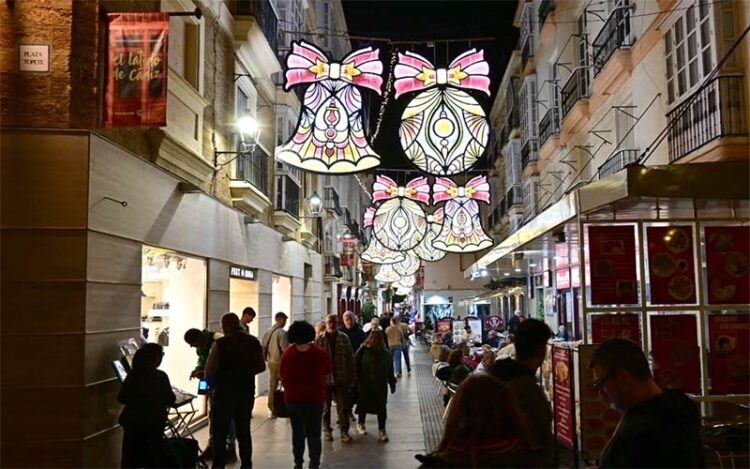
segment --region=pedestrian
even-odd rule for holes
[[[407,373],[411,373],[410,353],[411,343],[410,337],[412,333],[410,326],[399,320],[399,326],[404,336],[403,356],[407,369]],[[407,321],[408,324],[408,318]]]
[[[382,331],[378,330],[372,332],[363,345],[358,351],[355,358],[356,366],[358,394],[358,401],[357,408],[358,420],[357,431],[361,436],[367,433],[365,422],[367,414],[373,414],[377,415],[379,435],[378,440],[382,442],[387,442],[386,422],[387,414],[386,410],[388,389],[394,394],[396,387],[396,380],[393,369],[393,362],[390,355],[385,349]]]
[[[324,334],[325,332],[326,326],[326,322],[324,321],[320,321],[316,322],[314,327],[315,333],[316,338]]]
[[[506,335],[500,349],[498,351],[496,356],[497,360],[510,359],[516,359],[516,353],[513,334],[506,333]]]
[[[494,364],[496,360],[495,354],[489,350],[484,350],[482,353],[482,360],[478,365],[474,372],[477,373],[488,373],[491,368]]]
[[[262,340],[264,360],[266,360],[269,373],[268,404],[269,414],[272,419],[277,417],[274,411],[274,394],[279,384],[279,369],[281,357],[284,351],[288,347],[287,333],[284,328],[288,317],[284,312],[277,312],[275,315],[275,323],[273,327],[267,331]]]
[[[285,350],[280,362],[280,375],[284,390],[284,396],[292,428],[292,447],[294,459],[294,467],[301,469],[304,461],[305,439],[307,442],[309,467],[314,469],[320,467],[322,447],[321,435],[322,417],[327,395],[326,377],[332,373],[331,359],[325,351],[312,343],[315,339],[315,329],[305,321],[295,321],[289,328],[287,336],[292,345]]]
[[[535,377],[538,369],[543,362],[547,353],[548,342],[553,335],[548,325],[542,321],[534,319],[529,319],[520,324],[515,335],[515,359],[508,358],[497,361],[490,369],[490,373],[501,380],[515,397],[521,409],[530,431],[532,449],[549,464],[552,462],[553,439],[551,431],[553,417],[549,402],[543,390],[539,385]]]
[[[250,421],[255,395],[255,375],[265,370],[262,348],[257,338],[242,331],[238,315],[232,313],[222,315],[221,324],[224,336],[213,343],[205,368],[206,377],[213,388],[214,442],[223,442],[226,438],[232,418],[235,423],[241,463],[241,467],[252,467],[252,443],[250,429]],[[212,467],[220,468],[226,466],[226,447],[222,444],[214,444]]]
[[[601,453],[599,466],[603,468],[622,467],[643,468],[680,467],[705,467],[700,432],[700,414],[697,404],[679,390],[662,390],[654,380],[642,349],[636,344],[626,339],[616,338],[605,341],[594,351],[589,367],[592,371],[594,380],[593,388],[610,401],[615,409],[623,414],[615,432]]]
[[[491,348],[495,348],[496,349],[500,347],[500,339],[498,336],[497,332],[494,330],[490,330],[488,333],[487,341],[486,339],[485,344],[489,345]]]
[[[355,314],[350,311],[346,311],[343,316],[343,325],[338,329],[349,337],[352,348],[355,353],[364,342],[366,338],[366,335],[362,328],[358,323]]]
[[[370,331],[375,330],[379,330],[380,328],[380,322],[379,318],[375,317],[374,317],[370,320],[371,321],[363,326],[363,331],[367,334],[369,335]]]
[[[400,322],[398,317],[391,318],[391,325],[386,328],[385,331],[388,346],[392,357],[395,370],[398,378],[402,377],[402,364],[401,362],[404,345],[404,334],[399,324]]]
[[[348,431],[350,424],[351,407],[349,394],[351,386],[356,383],[356,373],[353,352],[348,337],[337,329],[338,318],[337,314],[329,314],[326,321],[325,333],[316,338],[316,345],[326,351],[332,362],[333,372],[328,379],[328,389],[323,419],[325,441],[333,441],[331,421],[332,402],[335,402],[342,443],[351,443],[352,438]]]
[[[543,461],[530,450],[528,430],[515,400],[507,388],[498,379],[486,374],[471,376],[460,386],[453,399],[445,421],[443,437],[433,453],[425,455],[415,455],[424,467],[469,467],[473,468],[488,467],[539,467]]]
[[[521,310],[515,310],[512,318],[508,321],[507,330],[510,334],[515,334],[518,327],[525,319],[522,315]]]
[[[464,364],[464,357],[463,352],[459,349],[453,349],[449,355],[448,361],[451,372],[448,381],[456,385],[460,385],[470,374],[473,371],[470,367]]]
[[[253,307],[249,307],[244,308],[242,314],[240,318],[241,326],[245,333],[250,333],[249,326],[254,320],[257,316],[256,312]]]
[[[380,317],[379,319],[379,323],[380,329],[384,331],[390,326],[391,322],[391,317],[392,316],[387,313],[383,313]]]
[[[132,368],[125,379],[117,397],[118,401],[125,405],[118,420],[123,429],[123,437],[121,467],[126,468],[161,468],[160,460],[164,430],[167,421],[168,407],[174,404],[176,398],[172,390],[168,376],[158,368],[164,354],[162,346],[155,343],[147,343],[137,350],[133,357]]]

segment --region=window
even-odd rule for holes
[[[538,135],[538,117],[537,100],[536,75],[530,75],[524,81],[521,91],[521,135],[524,146],[529,140],[536,139]]]
[[[235,172],[235,179],[247,181],[265,194],[268,194],[267,173],[267,164],[268,157],[266,153],[260,145],[255,145],[253,151],[245,153],[239,153],[236,159]],[[244,116],[250,116],[255,117],[256,103],[256,95],[254,90],[247,79],[242,79],[244,80],[236,89],[236,108],[235,115],[237,120]],[[244,152],[246,149],[238,134],[236,137],[236,152]]]
[[[201,59],[200,55],[201,47],[201,26],[193,18],[172,16],[169,20],[169,38],[168,49],[169,55],[168,60],[168,64],[171,70],[181,77],[197,91],[200,91],[200,69]]]
[[[635,109],[631,107],[632,103],[630,99],[626,99],[623,103],[616,111],[616,125],[618,149],[635,149],[635,131],[633,128],[636,124],[636,120],[634,116]]]

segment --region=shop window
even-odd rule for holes
[[[274,274],[272,282],[272,316],[279,312],[285,312],[289,318],[285,327],[286,330],[295,319],[292,313],[292,286],[290,277],[275,275]]]

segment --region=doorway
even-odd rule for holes
[[[285,329],[288,329],[289,326],[296,318],[292,310],[292,282],[290,277],[275,275],[274,274],[272,284],[272,306],[271,317],[273,322],[273,318],[277,312],[283,312],[287,314],[288,320]]]

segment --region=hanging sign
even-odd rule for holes
[[[611,408],[610,403],[593,388],[593,373],[587,369],[597,345],[579,345],[577,351],[579,355],[578,363],[582,364],[581,371],[578,376],[580,393],[580,417],[581,449],[582,457],[587,460],[595,460],[599,458],[602,451],[612,436],[621,418],[621,414]]]
[[[504,322],[501,316],[497,315],[490,315],[485,318],[485,325],[486,329],[491,330],[501,330],[504,326]]]
[[[708,299],[708,304],[750,304],[750,276],[748,266],[748,262],[750,258],[750,226],[706,226],[705,230],[706,250],[706,260]]]
[[[354,266],[354,257],[355,247],[357,242],[356,238],[347,238],[345,237],[342,242],[343,248],[343,252],[341,258],[341,266]]]
[[[750,387],[750,314],[709,314],[710,365],[711,375],[711,394],[747,394]]]
[[[627,226],[588,226],[589,248],[591,260],[591,305],[638,304],[638,293],[636,273],[635,226]]]
[[[701,388],[700,353],[695,315],[671,314],[669,315],[655,315],[650,317],[651,350],[653,357],[654,378],[663,389],[678,389],[690,393],[699,393]]]
[[[160,127],[166,125],[167,96],[167,74],[169,18],[168,13],[112,13],[108,15],[108,53],[105,106],[105,126],[110,127]]]
[[[695,304],[696,296],[693,239],[693,231],[691,226],[670,226],[668,227],[647,227],[648,259],[651,304],[665,305],[680,304]]]
[[[478,201],[490,204],[490,187],[486,176],[477,176],[468,181],[465,186],[459,187],[452,180],[440,177],[436,178],[433,188],[433,203],[446,202],[444,206],[442,228],[433,243],[435,248],[448,252],[465,253],[476,252],[491,247],[493,243],[492,239],[485,233],[481,224]]]
[[[640,345],[640,336],[639,315],[632,313],[623,313],[621,314],[594,314],[590,316],[591,321],[592,343],[598,344],[612,338],[623,338],[628,339]]]
[[[573,449],[574,447],[576,426],[575,425],[575,407],[573,389],[573,374],[572,349],[555,345],[552,349],[553,388],[554,404],[554,422],[558,441],[566,447]]]

